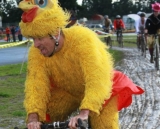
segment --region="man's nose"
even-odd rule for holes
[[[38,40],[34,39],[34,47],[38,48],[40,46],[40,42]]]

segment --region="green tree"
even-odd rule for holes
[[[83,0],[82,5],[84,7],[83,14],[85,14],[86,17],[90,17],[95,14],[108,15],[110,15],[112,11],[111,9],[112,5],[112,0]]]
[[[108,15],[109,15],[109,17],[113,18],[117,15],[126,15],[130,13],[135,13],[135,14],[139,11],[144,11],[142,12],[150,13],[152,12],[151,8],[151,4],[155,2],[155,0],[136,0],[136,2],[134,4],[132,0],[117,0],[116,2],[112,3],[112,0],[83,0],[82,5],[78,5],[76,0],[67,0],[69,1],[63,0],[59,0],[59,2],[62,8],[65,9],[69,10],[73,10],[77,12],[77,17],[80,18],[85,17],[89,19],[95,14]],[[21,10],[14,7],[12,3],[5,0],[6,1],[5,4],[1,2],[0,4],[0,8],[1,14],[3,19],[1,20],[4,22],[11,22],[11,21],[15,22],[19,22],[21,17],[22,12]],[[22,0],[16,0],[17,4]],[[160,0],[157,0],[157,2],[160,2]]]
[[[125,15],[132,13],[133,13],[133,6],[134,8],[133,1],[131,0],[121,0],[118,2],[114,2],[112,8],[113,12],[112,10],[112,16],[116,17],[114,16],[118,15],[122,15],[120,16]]]
[[[1,9],[0,12],[1,10],[2,22],[5,23],[9,23],[13,22],[11,23],[19,22],[21,20],[21,16],[23,12],[22,10],[14,6],[16,5],[12,3],[14,2],[12,1],[7,1],[3,3],[2,1],[0,4]],[[81,7],[77,4],[76,0],[68,0],[70,1],[63,0],[59,0],[59,2],[63,9],[71,10],[72,9],[78,11]],[[18,5],[20,1],[23,1],[21,0],[17,0],[15,1],[17,5]]]
[[[20,21],[21,17],[22,11],[16,7],[17,1],[14,1],[2,0],[2,2],[0,2],[0,13],[1,11],[0,15],[2,18],[2,22],[5,26],[6,23],[15,23]]]
[[[60,6],[64,8],[65,9],[70,10],[74,9],[72,10],[76,10],[78,5],[76,1],[77,0],[59,0]]]
[[[14,23],[19,22],[21,18],[22,12],[19,8],[16,7],[14,2],[12,1],[8,1],[4,3],[2,3],[0,4],[1,10],[2,14],[1,12],[2,19],[2,23]]]

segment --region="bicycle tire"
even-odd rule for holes
[[[119,48],[120,46],[120,36],[118,34],[117,40]]]
[[[137,36],[137,46],[138,52],[140,49],[140,42]]]
[[[143,55],[145,59],[146,57],[146,52],[147,48],[146,50],[147,46],[145,37],[143,37],[144,39],[144,55]]]
[[[123,48],[122,36],[120,36],[119,39],[119,46]]]
[[[107,46],[110,46],[109,37],[111,36],[107,37],[104,37],[105,42]]]
[[[108,47],[109,45],[109,39],[108,38],[110,37],[106,37],[106,43]]]
[[[111,49],[112,47],[112,43],[110,35],[108,38],[108,47],[109,45]]]
[[[156,45],[155,50],[155,66],[156,70],[159,70],[159,49],[158,45]]]
[[[124,47],[123,36],[121,36],[121,47],[123,48]]]
[[[144,38],[146,37],[142,36],[141,39],[141,48],[142,56],[146,57],[146,50],[145,39]]]

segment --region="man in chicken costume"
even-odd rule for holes
[[[70,15],[60,7],[57,0],[25,0],[20,2],[19,7],[24,11],[20,25],[23,36],[30,38],[33,38],[34,44],[30,47],[28,59],[28,68],[25,86],[25,97],[24,104],[27,114],[27,125],[28,129],[40,129],[39,125],[43,122],[62,121],[68,118],[71,113],[77,109],[79,109],[79,114],[70,118],[69,128],[76,129],[77,119],[79,118],[83,120],[90,118],[90,121],[92,129],[119,129],[118,114],[119,110],[130,105],[132,101],[132,94],[142,94],[144,91],[133,83],[127,76],[120,72],[113,69],[113,60],[111,56],[108,52],[105,44],[101,42],[95,33],[87,28],[79,26],[74,26],[70,28],[65,28],[68,22]]]

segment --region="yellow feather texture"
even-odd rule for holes
[[[63,48],[52,57],[44,57],[40,53],[38,49],[33,46],[30,49],[29,56],[28,72],[27,79],[25,85],[26,85],[25,92],[25,100],[24,104],[27,111],[27,113],[38,112],[39,116],[40,116],[40,120],[45,121],[45,114],[48,110],[46,105],[49,104],[51,99],[54,99],[54,97],[58,97],[50,93],[51,89],[53,90],[50,84],[51,82],[56,87],[70,95],[77,99],[78,104],[76,106],[80,109],[88,109],[98,114],[99,114],[102,109],[102,105],[105,99],[107,99],[110,97],[112,88],[113,66],[113,60],[110,54],[108,53],[107,48],[99,39],[95,33],[87,28],[79,26],[74,26],[70,28],[66,28],[62,30],[64,34],[65,38]],[[55,117],[57,112],[58,114],[58,110],[63,110],[63,106],[54,111]],[[65,98],[65,103],[62,98],[61,100],[65,104],[67,98]]]

